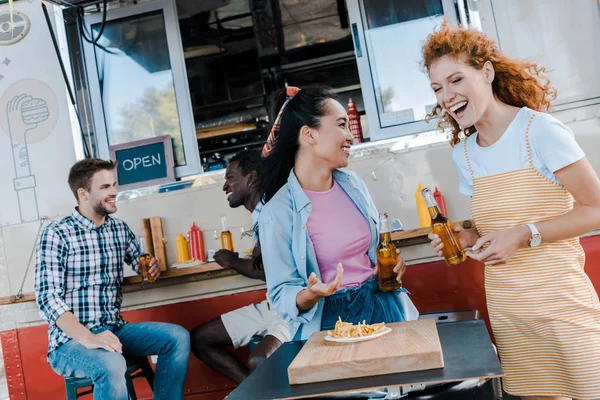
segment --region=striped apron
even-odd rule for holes
[[[506,376],[504,380],[504,390],[511,395],[524,396],[563,396],[578,399],[600,399],[600,305],[597,294],[584,270],[585,255],[577,237],[519,249],[509,263],[485,266],[485,288],[490,321]],[[529,164],[527,168],[476,178],[470,164],[465,140],[464,152],[473,181],[473,191],[471,209],[479,234],[483,236],[497,230],[550,220],[573,209],[573,197],[564,187],[546,178],[533,168],[529,143],[529,129],[535,114],[529,120],[525,134]]]

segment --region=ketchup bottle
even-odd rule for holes
[[[437,187],[435,187],[434,196],[435,199],[442,213],[446,216],[448,215],[447,213],[445,201],[444,197]]]
[[[349,129],[351,133],[354,138],[354,144],[358,144],[363,143],[364,139],[363,137],[361,124],[360,119],[360,115],[357,110],[354,101],[350,98],[349,98],[347,114],[349,119],[348,124]]]
[[[193,260],[197,260],[202,262],[206,262],[202,233],[194,222],[188,234],[189,238],[189,244],[190,258]]]

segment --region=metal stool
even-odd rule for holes
[[[134,358],[126,358],[127,370],[126,381],[129,397],[132,400],[137,400],[133,383],[133,378],[144,377],[145,378],[153,391],[154,373],[147,358],[148,357],[138,357]],[[91,378],[87,377],[82,378],[72,377],[66,377],[65,380],[66,396],[66,400],[75,400],[82,396],[93,392],[93,382]],[[77,392],[78,389],[90,387],[91,388],[80,393]]]

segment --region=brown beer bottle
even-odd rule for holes
[[[141,283],[146,283],[150,282],[151,283],[156,280],[150,273],[150,263],[152,259],[151,255],[147,253],[146,248],[145,240],[144,236],[140,236],[139,239],[140,250],[139,261],[139,270],[141,278]]]
[[[234,250],[233,242],[232,238],[232,235],[228,228],[226,216],[222,216],[221,219],[222,227],[222,231],[220,235],[220,238],[222,249],[231,251],[232,253]]]
[[[441,211],[434,197],[434,195],[429,188],[425,188],[422,192],[424,198],[431,218],[431,224],[432,232],[440,237],[443,244],[442,253],[448,265],[453,266],[465,261],[467,257],[465,252],[457,236],[453,229],[453,224]]]
[[[399,283],[397,280],[397,275],[393,270],[397,263],[397,259],[396,248],[391,239],[391,231],[387,213],[379,213],[379,219],[380,239],[376,250],[377,252],[378,277],[379,281],[379,289],[382,291],[396,291],[399,287]]]

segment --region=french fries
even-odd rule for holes
[[[343,322],[339,316],[333,331],[328,331],[328,335],[333,338],[352,338],[368,336],[384,331],[386,327],[384,322],[368,325],[363,320],[363,323],[358,323],[357,325],[347,322]]]

